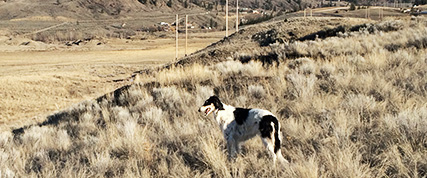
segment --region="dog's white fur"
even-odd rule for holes
[[[233,158],[237,156],[235,155],[240,152],[241,146],[245,141],[250,139],[259,134],[264,145],[273,159],[275,163],[277,158],[282,163],[288,163],[288,161],[283,158],[280,148],[280,143],[282,143],[281,135],[280,130],[280,124],[277,120],[278,127],[278,131],[274,129],[275,127],[273,122],[269,123],[273,129],[267,137],[263,137],[260,131],[260,123],[264,116],[272,116],[276,118],[272,113],[266,110],[260,109],[245,109],[247,112],[247,116],[244,121],[239,124],[235,117],[235,112],[236,108],[232,106],[225,104],[221,102],[223,108],[220,109],[216,108],[214,103],[209,103],[209,98],[202,107],[200,107],[199,111],[205,113],[205,117],[213,113],[214,119],[218,124],[222,132],[227,143],[227,149],[229,154],[229,158]],[[278,135],[279,143],[279,148],[275,150],[275,135]],[[276,131],[279,134],[275,134]]]

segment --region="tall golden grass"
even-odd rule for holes
[[[425,21],[420,23],[392,21],[401,24],[389,31],[380,28],[383,24],[376,24],[373,31],[366,28],[329,38],[304,41],[288,41],[272,44],[268,47],[273,53],[282,54],[272,65],[260,62],[254,54],[252,62],[240,63],[238,58],[209,65],[196,63],[162,69],[139,75],[140,82],[119,89],[95,100],[86,101],[48,117],[43,123],[0,134],[0,175],[4,177],[224,177],[427,177],[427,171],[427,54],[427,30]],[[283,154],[291,163],[285,166],[273,165],[259,139],[249,140],[244,146],[243,153],[235,160],[227,160],[224,143],[220,131],[211,118],[205,118],[197,113],[197,109],[208,96],[217,94],[225,103],[242,107],[253,107],[269,109],[281,119],[283,139]]]

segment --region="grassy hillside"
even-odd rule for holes
[[[0,170],[3,177],[23,176],[67,177],[227,177],[427,177],[427,75],[427,23],[424,19],[377,22],[367,22],[351,19],[297,19],[250,28],[221,41],[178,62],[161,68],[142,71],[137,74],[135,84],[123,87],[111,93],[93,100],[86,101],[50,116],[42,123],[0,134]],[[252,139],[245,144],[243,154],[231,162],[226,159],[225,145],[220,132],[211,117],[206,118],[197,113],[197,109],[208,96],[217,94],[225,103],[237,106],[269,109],[281,119],[283,139],[283,154],[291,163],[285,166],[272,166],[259,138]]]

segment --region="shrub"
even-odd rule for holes
[[[350,9],[348,10],[352,11],[356,10],[356,7],[353,2],[352,4],[351,2]]]
[[[259,99],[263,98],[266,94],[265,90],[264,90],[263,86],[257,85],[258,86],[252,85],[251,84],[248,88],[249,95],[253,97],[254,98]]]

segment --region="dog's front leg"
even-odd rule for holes
[[[236,150],[238,151],[235,151],[239,154],[241,154],[242,150],[242,146],[244,142],[242,141],[240,141],[236,143]]]
[[[227,145],[228,157],[230,160],[236,158],[236,152],[237,154],[236,146],[237,148],[237,143],[234,138],[227,138]]]

